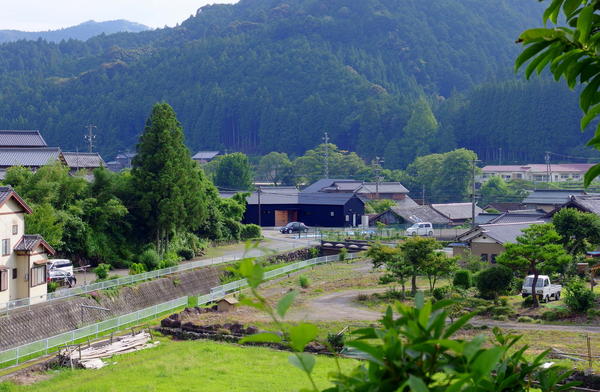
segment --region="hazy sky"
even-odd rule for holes
[[[15,29],[29,31],[46,30],[72,26],[88,20],[101,21],[119,19],[126,19],[153,27],[172,26],[186,19],[197,11],[202,5],[217,3],[233,3],[237,0],[77,0],[0,0],[0,29]]]

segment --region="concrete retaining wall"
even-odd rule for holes
[[[78,328],[82,326],[136,311],[157,304],[185,296],[207,294],[212,287],[219,285],[220,267],[207,267],[201,269],[183,272],[130,287],[122,287],[111,290],[89,293],[83,296],[50,302],[33,306],[29,309],[12,312],[7,316],[0,316],[0,351],[13,347],[49,337]],[[109,312],[83,308],[83,324],[81,305],[98,306],[110,309]]]

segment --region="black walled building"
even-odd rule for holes
[[[260,208],[261,214],[260,225],[267,227],[278,227],[294,221],[302,222],[308,226],[325,227],[339,227],[358,226],[361,222],[361,218],[364,214],[364,201],[354,193],[345,193],[347,194],[318,192],[312,193],[303,193],[295,191],[262,191],[260,197]],[[259,210],[258,195],[255,191],[248,199],[247,209],[244,216],[243,223],[259,224]]]

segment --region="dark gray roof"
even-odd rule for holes
[[[584,190],[534,190],[527,196],[523,202],[523,204],[531,204],[554,205],[561,205],[567,203],[570,199],[570,195],[584,195],[586,194]]]
[[[508,223],[529,222],[533,220],[539,220],[548,221],[549,219],[544,217],[548,214],[547,213],[533,209],[528,210],[507,211],[496,218],[491,220],[489,223],[495,224],[496,223]]]
[[[447,218],[453,220],[457,220],[472,219],[472,203],[447,203],[445,204],[431,204],[431,207]],[[476,216],[484,211],[479,207],[475,205],[475,214]]]
[[[378,189],[379,193],[409,193],[408,189],[398,182],[380,182]],[[364,183],[362,187],[357,192],[363,194],[368,193],[376,193],[377,187],[376,183]]]
[[[475,217],[475,224],[478,225],[484,224],[491,223],[491,221],[498,217],[502,215],[501,213],[488,213],[485,212],[481,213]]]
[[[356,180],[340,179],[321,179],[310,185],[302,191],[306,193],[325,192],[355,192],[359,194],[375,194],[377,191],[377,184],[373,182],[364,182]],[[408,189],[398,182],[380,182],[378,188],[379,193],[409,193]]]
[[[0,147],[20,147],[24,148],[41,147],[46,147],[47,145],[45,141],[42,136],[38,130],[0,130]]]
[[[61,152],[59,148],[49,147],[43,148],[0,148],[0,167],[22,166],[29,167],[40,167],[59,159]]]
[[[327,193],[319,192],[313,193],[295,192],[297,193],[285,192],[278,193],[272,192],[263,192],[261,195],[261,204],[264,205],[289,204],[320,205],[344,205],[351,199],[356,196],[352,193]],[[247,199],[248,204],[253,205],[258,204],[258,196],[256,192],[253,192]]]
[[[510,210],[517,210],[523,207],[522,203],[510,202],[492,202],[485,206],[484,209],[485,210],[493,208],[501,212],[504,212]]]
[[[93,168],[106,167],[106,164],[102,158],[98,153],[67,152],[63,152],[63,155],[67,164],[71,168]]]
[[[572,206],[577,207],[587,212],[593,213],[600,216],[600,195],[580,195],[578,196],[572,196],[570,202],[564,207],[568,207]]]
[[[197,160],[208,160],[212,159],[221,153],[218,151],[200,151],[198,152],[192,156],[192,159]]]
[[[4,204],[9,198],[13,197],[17,203],[19,203],[24,209],[27,213],[32,213],[31,208],[27,204],[14,190],[11,186],[0,186],[0,206]]]
[[[325,188],[331,187],[335,183],[348,183],[352,184],[361,183],[361,182],[355,180],[333,179],[322,179],[315,182],[302,190],[303,193],[310,193],[321,192]]]
[[[542,224],[547,222],[539,220],[532,220],[527,222],[492,224],[481,225],[474,229],[470,230],[458,237],[458,241],[464,242],[465,241],[470,241],[475,238],[484,235],[496,241],[501,244],[510,243],[515,243],[517,237],[523,234],[522,230],[529,227],[533,224]]]
[[[54,254],[55,252],[53,248],[45,241],[41,235],[35,234],[37,235],[24,235],[19,242],[15,245],[14,250],[17,251],[31,251],[35,250],[39,245],[43,246],[49,253]]]
[[[412,223],[421,222],[429,222],[433,224],[440,225],[447,224],[451,223],[451,221],[433,209],[428,205],[418,205],[414,206],[406,207],[404,208],[399,206],[390,208],[395,214],[401,217],[405,220]]]
[[[410,208],[420,206],[414,200],[407,195],[403,199],[399,200],[393,200],[396,204],[397,207],[407,209],[405,208]]]

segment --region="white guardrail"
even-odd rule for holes
[[[93,336],[97,336],[101,333],[127,325],[148,318],[154,317],[167,311],[187,305],[188,301],[188,297],[183,297],[139,310],[135,312],[120,316],[51,337],[13,348],[0,352],[0,365],[10,362],[19,363],[22,358],[31,357],[38,355],[48,354],[53,349],[68,344],[73,344],[77,341]]]

